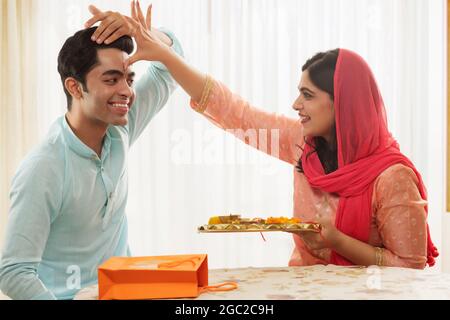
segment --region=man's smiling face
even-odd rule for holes
[[[112,48],[97,50],[97,57],[98,63],[86,76],[86,84],[87,92],[83,90],[83,96],[80,101],[80,105],[83,116],[85,120],[102,125],[113,125],[122,126],[128,124],[128,113],[133,103],[135,96],[133,85],[135,73],[129,68],[124,71],[124,62],[129,58],[128,54],[118,49]]]

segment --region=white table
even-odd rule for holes
[[[0,301],[3,300],[10,300],[10,298],[5,295],[0,291]]]
[[[209,285],[230,281],[238,282],[238,289],[227,292],[214,292],[204,293],[196,299],[201,300],[214,300],[218,299],[229,300],[239,300],[244,299],[261,300],[330,299],[450,299],[450,274],[436,272],[431,269],[420,270],[384,267],[344,267],[331,265],[326,266],[318,265],[305,267],[253,268],[209,270]],[[76,296],[76,300],[94,300],[98,298],[98,287],[95,285],[81,290]]]

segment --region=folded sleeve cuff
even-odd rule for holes
[[[180,42],[173,32],[167,29],[163,28],[159,28],[158,30],[166,34],[172,41],[172,45],[171,47],[179,56],[184,57],[184,52]],[[168,71],[166,67],[163,63],[156,61],[155,60],[152,64],[159,69],[164,71]]]

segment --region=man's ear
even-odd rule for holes
[[[68,77],[67,79],[66,77],[64,84],[66,89],[70,94],[73,98],[80,99],[83,97],[81,84],[75,79],[72,77]]]

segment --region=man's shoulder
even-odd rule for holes
[[[54,174],[58,171],[64,169],[65,153],[65,144],[62,132],[59,127],[59,119],[53,123],[48,133],[40,143],[34,147],[30,151],[21,162],[16,173],[25,172],[34,172],[39,175],[50,174]]]

